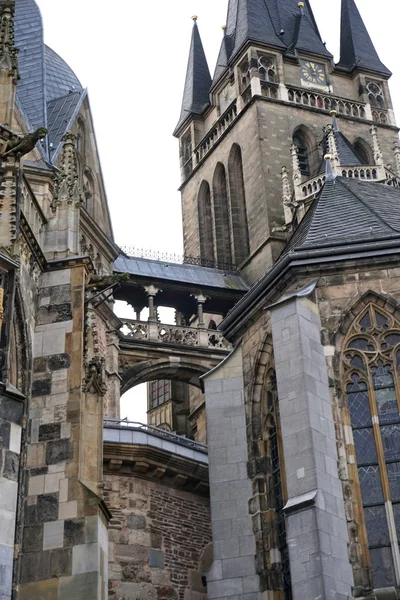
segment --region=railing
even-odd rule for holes
[[[387,111],[385,110],[381,110],[373,109],[372,112],[372,117],[374,122],[381,124],[387,124],[388,122],[388,118]]]
[[[278,84],[264,81],[261,81],[261,89],[262,95],[271,99],[277,99],[278,97],[278,92],[279,86]]]
[[[354,178],[365,181],[381,181],[384,177],[384,173],[376,166],[355,166],[345,167],[339,166],[334,169],[335,174],[343,177]],[[307,181],[303,182],[295,189],[296,200],[305,200],[317,194],[322,188],[325,182],[325,175],[319,173],[319,175]],[[388,180],[387,184],[396,187],[400,187],[400,179],[386,169],[386,179]]]
[[[47,221],[34,194],[29,186],[23,178],[21,185],[21,208],[24,216],[28,224],[38,243],[41,244],[45,226]]]
[[[385,174],[386,184],[393,187],[400,188],[400,178],[392,171],[386,168],[385,169]]]
[[[185,265],[184,264],[209,268],[226,272],[236,272],[238,268],[234,264],[223,261],[205,259],[199,256],[194,256],[168,253],[166,252],[125,246],[121,246],[121,249],[131,258],[142,258]]]
[[[143,432],[179,445],[187,447],[202,453],[207,454],[207,446],[201,443],[176,434],[157,427],[137,422],[129,421],[126,417],[125,419],[105,418],[104,421],[104,427],[111,428],[128,428],[137,431]]]
[[[236,99],[221,116],[210,131],[196,147],[195,149],[196,163],[198,164],[211,149],[217,141],[236,118],[237,114],[237,104]]]
[[[126,319],[121,319],[123,324],[120,332],[124,338],[142,341],[151,341],[163,344],[168,344],[192,347],[201,347],[216,350],[229,350],[229,344],[224,338],[222,334],[215,330],[209,330],[204,328],[186,327]]]
[[[320,109],[328,111],[335,110],[340,114],[364,119],[366,118],[365,103],[357,102],[329,95],[292,87],[288,89],[288,97],[290,102]]]

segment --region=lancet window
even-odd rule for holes
[[[170,400],[171,396],[171,382],[168,380],[151,381],[150,388],[151,404],[151,408],[155,408],[161,405]]]
[[[399,549],[400,517],[400,325],[392,315],[370,303],[353,325],[347,338],[343,356],[344,380],[347,403],[352,428],[359,484],[371,565],[374,588],[392,587],[400,584],[400,554]]]
[[[374,107],[381,108],[385,108],[384,96],[381,84],[375,81],[371,81],[367,83],[367,88],[368,96],[370,103]]]
[[[299,135],[295,135],[293,138],[293,142],[297,149],[300,169],[301,173],[305,175],[310,175],[309,152],[307,145],[303,137]]]
[[[270,514],[267,521],[273,526],[270,535],[270,555],[267,559],[270,568],[277,570],[279,574],[278,589],[284,590],[284,600],[292,600],[290,569],[285,520],[283,509],[286,499],[282,442],[280,434],[280,427],[278,395],[275,370],[271,367],[266,374],[264,394],[262,405],[263,435],[267,459],[267,503]],[[278,565],[275,557],[279,557]],[[275,518],[271,518],[273,513]]]

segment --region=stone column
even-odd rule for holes
[[[210,600],[227,598],[257,600],[261,597],[259,577],[256,572],[255,555],[256,550],[251,518],[249,514],[249,502],[252,497],[252,487],[247,470],[248,453],[247,448],[244,396],[242,350],[239,346],[215,369],[203,377],[205,388],[209,461],[210,492],[213,548],[213,564],[207,575],[207,595]]]
[[[395,159],[395,171],[398,177],[400,177],[400,144],[398,138],[394,143],[393,148]]]
[[[208,298],[202,294],[197,294],[199,295],[192,295],[192,297],[196,299],[197,303],[198,311],[198,326],[199,328],[203,328],[205,324],[204,323],[204,305]]]
[[[345,516],[343,495],[338,473],[338,460],[333,415],[329,389],[326,363],[320,337],[321,326],[317,306],[307,298],[293,297],[270,308],[277,380],[288,497],[285,508],[293,594],[294,600],[316,599],[323,600],[347,600],[352,597],[353,577],[348,555],[348,535]]]
[[[159,293],[157,292],[161,292],[163,291],[159,289],[152,285],[148,286],[145,286],[145,290],[148,296],[148,300],[149,316],[148,320],[151,322],[157,322],[157,309],[156,309],[154,300],[156,295]]]

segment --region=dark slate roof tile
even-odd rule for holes
[[[83,90],[81,83],[73,71],[59,55],[46,45],[45,50],[46,80],[46,88],[47,102],[56,98],[58,98],[70,92],[81,91]]]
[[[51,150],[56,151],[61,141],[62,137],[66,132],[69,129],[72,119],[81,103],[85,93],[82,91],[76,91],[50,101],[47,106],[48,114],[48,141],[51,146],[50,150],[50,154],[52,154]]]
[[[247,291],[248,287],[239,274],[228,274],[214,269],[186,264],[164,262],[136,257],[127,257],[120,255],[114,263],[114,272],[121,273],[127,273],[133,275],[191,284],[205,287],[243,291]]]
[[[390,76],[391,72],[381,61],[378,55],[360,14],[357,7],[355,0],[342,0],[341,29],[341,44],[340,59],[338,66],[351,71],[356,67],[378,72],[380,74]]]
[[[319,195],[293,235],[285,249],[284,253],[332,245],[344,245],[357,241],[375,241],[395,237],[400,237],[400,190],[383,184],[364,182],[354,179],[339,177],[332,181],[326,182]]]
[[[174,136],[190,115],[201,115],[205,108],[209,103],[209,93],[212,81],[204,50],[196,21],[194,23],[185,83],[180,117],[174,133]]]

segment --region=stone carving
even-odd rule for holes
[[[89,362],[86,367],[86,375],[84,385],[84,392],[91,394],[97,394],[102,396],[106,393],[107,389],[105,365],[105,357],[93,357]]]
[[[197,330],[188,328],[176,327],[170,327],[165,325],[161,325],[158,329],[158,339],[163,342],[173,343],[190,346],[195,346],[199,345],[198,336]]]
[[[211,348],[217,348],[226,349],[227,345],[225,340],[222,334],[215,331],[213,331],[208,333],[208,346]]]
[[[32,151],[35,147],[38,141],[44,139],[47,134],[47,128],[41,127],[34,132],[25,135],[22,139],[20,138],[16,141],[9,141],[6,146],[5,151],[0,158],[4,158],[10,155],[20,158],[25,155]]]
[[[14,82],[16,82],[18,78],[18,62],[17,60],[18,50],[15,46],[14,35],[14,24],[15,0],[3,0],[0,9],[0,71],[6,72],[8,71],[13,78]]]
[[[145,323],[126,320],[123,320],[123,327],[121,331],[124,336],[131,338],[144,340],[148,339],[149,334],[148,325]]]
[[[61,159],[61,174],[56,177],[54,197],[52,206],[53,212],[64,200],[69,204],[73,203],[79,207],[82,203],[82,193],[79,187],[78,180],[78,168],[76,156],[76,137],[73,133],[68,133],[63,136],[62,141],[64,142],[63,151]]]

